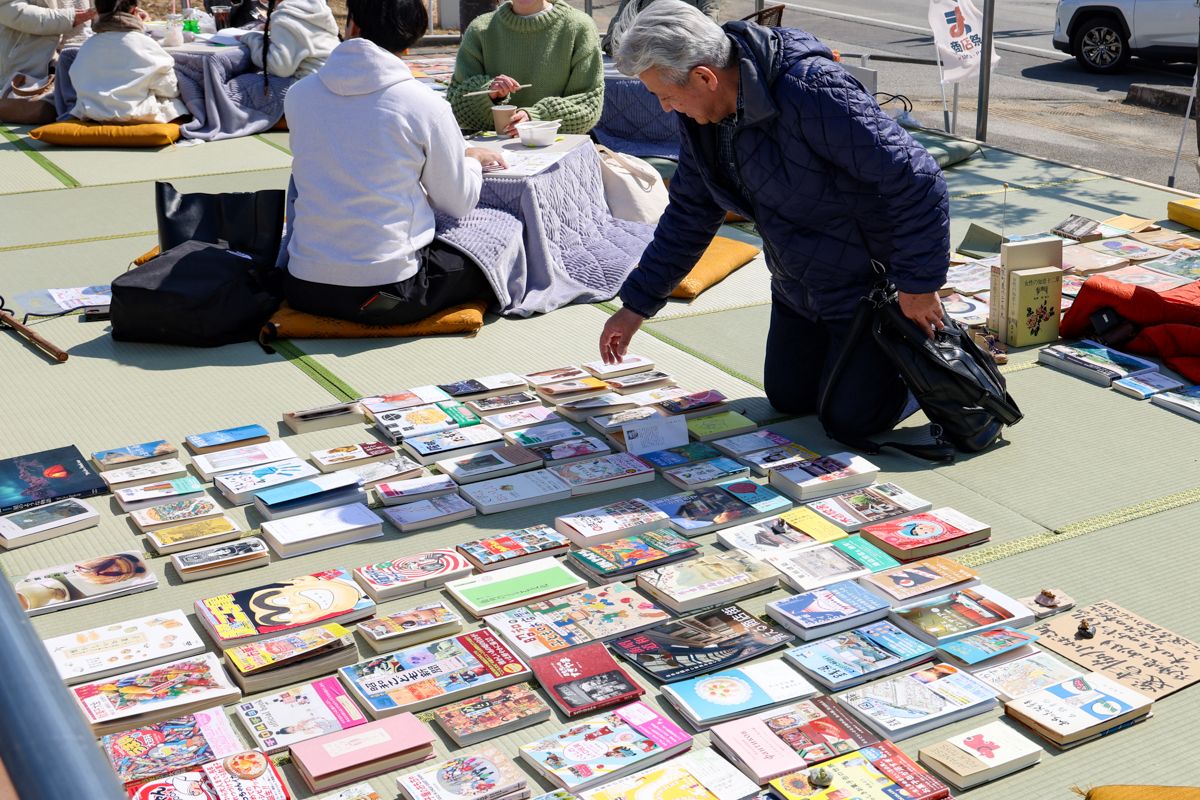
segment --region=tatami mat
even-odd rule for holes
[[[169,146],[157,149],[75,148],[59,147],[25,139],[32,147],[84,186],[91,186],[154,180],[167,180],[186,177],[276,169],[290,166],[291,157],[253,136],[219,142]]]
[[[33,159],[14,142],[0,137],[0,197],[13,196],[24,200],[26,193],[46,191],[63,188],[65,184]],[[7,229],[4,238],[9,238]]]
[[[23,196],[0,196],[0,219],[4,219],[4,234],[0,244],[0,259],[4,250],[15,247],[121,235],[157,230],[153,182],[146,182],[66,189],[57,184],[61,192],[41,192]],[[290,175],[290,167],[242,173],[171,179],[171,183],[182,192],[254,191],[260,189],[286,189]]]
[[[764,256],[760,253],[757,257],[725,279],[693,300],[670,300],[649,323],[656,324],[668,320],[706,315],[714,312],[751,306],[767,306],[771,300],[770,276]],[[620,300],[613,301],[619,305]]]
[[[682,346],[703,354],[707,358],[761,383],[763,379],[766,337],[770,324],[771,307],[769,295],[765,303],[722,311],[718,314],[683,316],[652,321],[645,327],[650,331],[668,338]]]
[[[126,270],[133,259],[157,244],[157,235],[143,235],[64,245],[41,247],[0,252],[0,266],[6,276],[1,289],[9,299],[27,291],[51,288],[62,288],[106,284]]]

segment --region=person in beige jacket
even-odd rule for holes
[[[14,92],[14,79],[20,91],[46,84],[57,55],[61,37],[95,17],[95,10],[76,10],[69,0],[0,0],[0,121],[11,122],[51,121],[54,117],[54,107],[48,96],[41,101],[28,101]]]
[[[180,99],[174,59],[165,49],[144,32],[142,20],[137,14],[136,0],[96,0],[99,16],[93,24],[94,35],[85,42],[70,68],[70,78],[78,98],[70,113],[76,118],[101,122],[134,123],[167,123],[186,113],[186,107]]]

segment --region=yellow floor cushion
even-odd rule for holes
[[[296,311],[285,303],[272,317],[265,326],[264,334],[266,339],[285,338],[395,338],[477,332],[482,326],[486,304],[481,301],[446,309],[420,321],[401,325],[387,326],[369,325]]]
[[[671,297],[678,299],[694,299],[704,291],[718,283],[755,258],[761,250],[752,245],[725,237],[716,236],[697,264],[672,293]]]
[[[72,120],[56,122],[38,127],[30,132],[30,138],[52,144],[63,146],[125,147],[159,147],[171,144],[180,138],[180,125],[173,123],[104,124],[89,121]]]
[[[1124,785],[1110,785],[1096,787],[1087,792],[1085,800],[1200,800],[1200,787],[1150,786]]]

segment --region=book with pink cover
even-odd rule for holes
[[[410,713],[403,713],[343,731],[329,734],[295,744],[290,749],[292,759],[305,778],[319,784],[335,776],[352,770],[356,772],[354,779],[366,778],[405,765],[404,761],[396,764],[396,759],[409,751],[420,751],[409,764],[424,760],[431,754],[429,750],[435,738],[430,728]],[[371,770],[372,765],[379,765],[379,770]]]

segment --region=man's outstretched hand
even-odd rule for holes
[[[642,316],[626,308],[622,308],[610,317],[604,326],[600,339],[600,351],[601,357],[605,364],[615,364],[620,362],[628,351],[629,344],[634,334],[638,331],[644,320]]]
[[[932,339],[937,331],[943,329],[943,309],[939,295],[936,291],[922,294],[911,294],[903,292],[898,292],[898,300],[902,313],[913,322]]]

